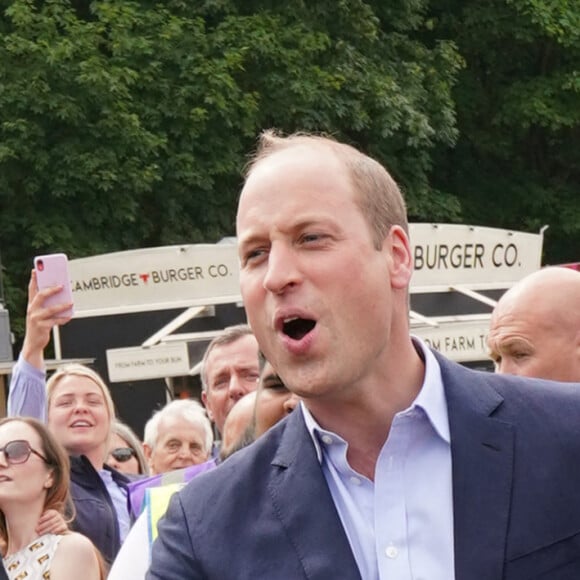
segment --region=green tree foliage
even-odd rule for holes
[[[466,62],[455,90],[460,137],[455,149],[442,151],[439,156],[434,181],[438,187],[460,197],[466,222],[537,231],[546,223],[551,227],[546,233],[545,262],[578,261],[580,255],[580,0],[460,0],[433,0],[434,35],[455,39]]]
[[[328,132],[358,145],[387,164],[405,189],[414,219],[455,219],[460,208],[452,194],[429,195],[428,177],[435,147],[450,147],[457,137],[451,89],[461,62],[452,41],[422,42],[420,32],[428,25],[423,2],[404,0],[390,3],[355,0],[264,2],[248,0],[166,1],[97,0],[91,3],[67,0],[0,0],[0,240],[8,302],[13,315],[23,312],[25,282],[33,254],[61,250],[74,257],[128,248],[214,240],[231,233],[243,166],[260,130],[274,126],[286,132],[299,129]]]

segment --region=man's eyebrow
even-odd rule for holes
[[[238,237],[238,252],[241,256],[247,248],[262,243],[268,237],[257,233],[251,233],[243,237]]]
[[[531,342],[526,339],[522,337],[509,337],[503,340],[499,340],[497,343],[500,348],[510,348],[516,346],[532,346]]]

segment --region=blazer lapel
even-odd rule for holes
[[[447,399],[451,438],[453,482],[455,549],[455,579],[474,578],[481,580],[502,578],[505,559],[507,529],[509,521],[514,454],[514,433],[512,425],[491,416],[504,400],[488,383],[484,376],[449,363],[438,357]]]
[[[269,487],[275,510],[302,564],[306,578],[310,580],[327,580],[331,578],[341,578],[341,580],[360,580],[360,574],[339,516],[335,507],[311,439],[304,423],[301,411],[297,409],[288,419],[288,423],[273,461]]]

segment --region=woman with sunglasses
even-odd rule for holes
[[[50,534],[38,535],[36,528],[42,513],[50,509],[57,511],[64,517],[69,491],[69,463],[66,453],[43,424],[31,418],[7,418],[0,421],[0,536],[6,547],[6,552],[3,556],[3,564],[10,579],[42,580],[48,578],[52,580],[97,580],[105,578],[100,558],[91,541],[79,533]]]
[[[143,452],[142,445],[137,436],[128,425],[116,419],[113,425],[113,434],[111,440],[111,446],[107,463],[110,467],[130,476],[145,476],[149,474],[148,466]]]
[[[19,359],[13,370],[9,394],[8,411],[11,416],[21,415],[34,417],[46,421],[51,432],[70,455],[71,473],[71,494],[75,510],[75,517],[71,524],[73,529],[87,536],[100,551],[108,563],[112,562],[129,530],[131,521],[127,505],[127,486],[129,478],[106,465],[115,414],[113,402],[109,390],[99,375],[91,369],[82,365],[69,365],[59,370],[45,383],[44,349],[49,342],[52,326],[67,323],[69,318],[59,315],[71,305],[44,306],[45,298],[59,292],[58,287],[39,291],[34,270],[30,280],[25,339]]]

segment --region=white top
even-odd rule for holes
[[[117,556],[114,561],[108,576],[108,580],[144,580],[149,567],[151,554],[148,529],[149,509],[147,505],[135,522],[125,540]]]
[[[16,580],[24,578],[27,580],[46,580],[50,579],[50,569],[53,557],[63,536],[54,534],[45,534],[32,541],[29,545],[17,552],[4,558],[4,565],[7,573],[10,580]]]

